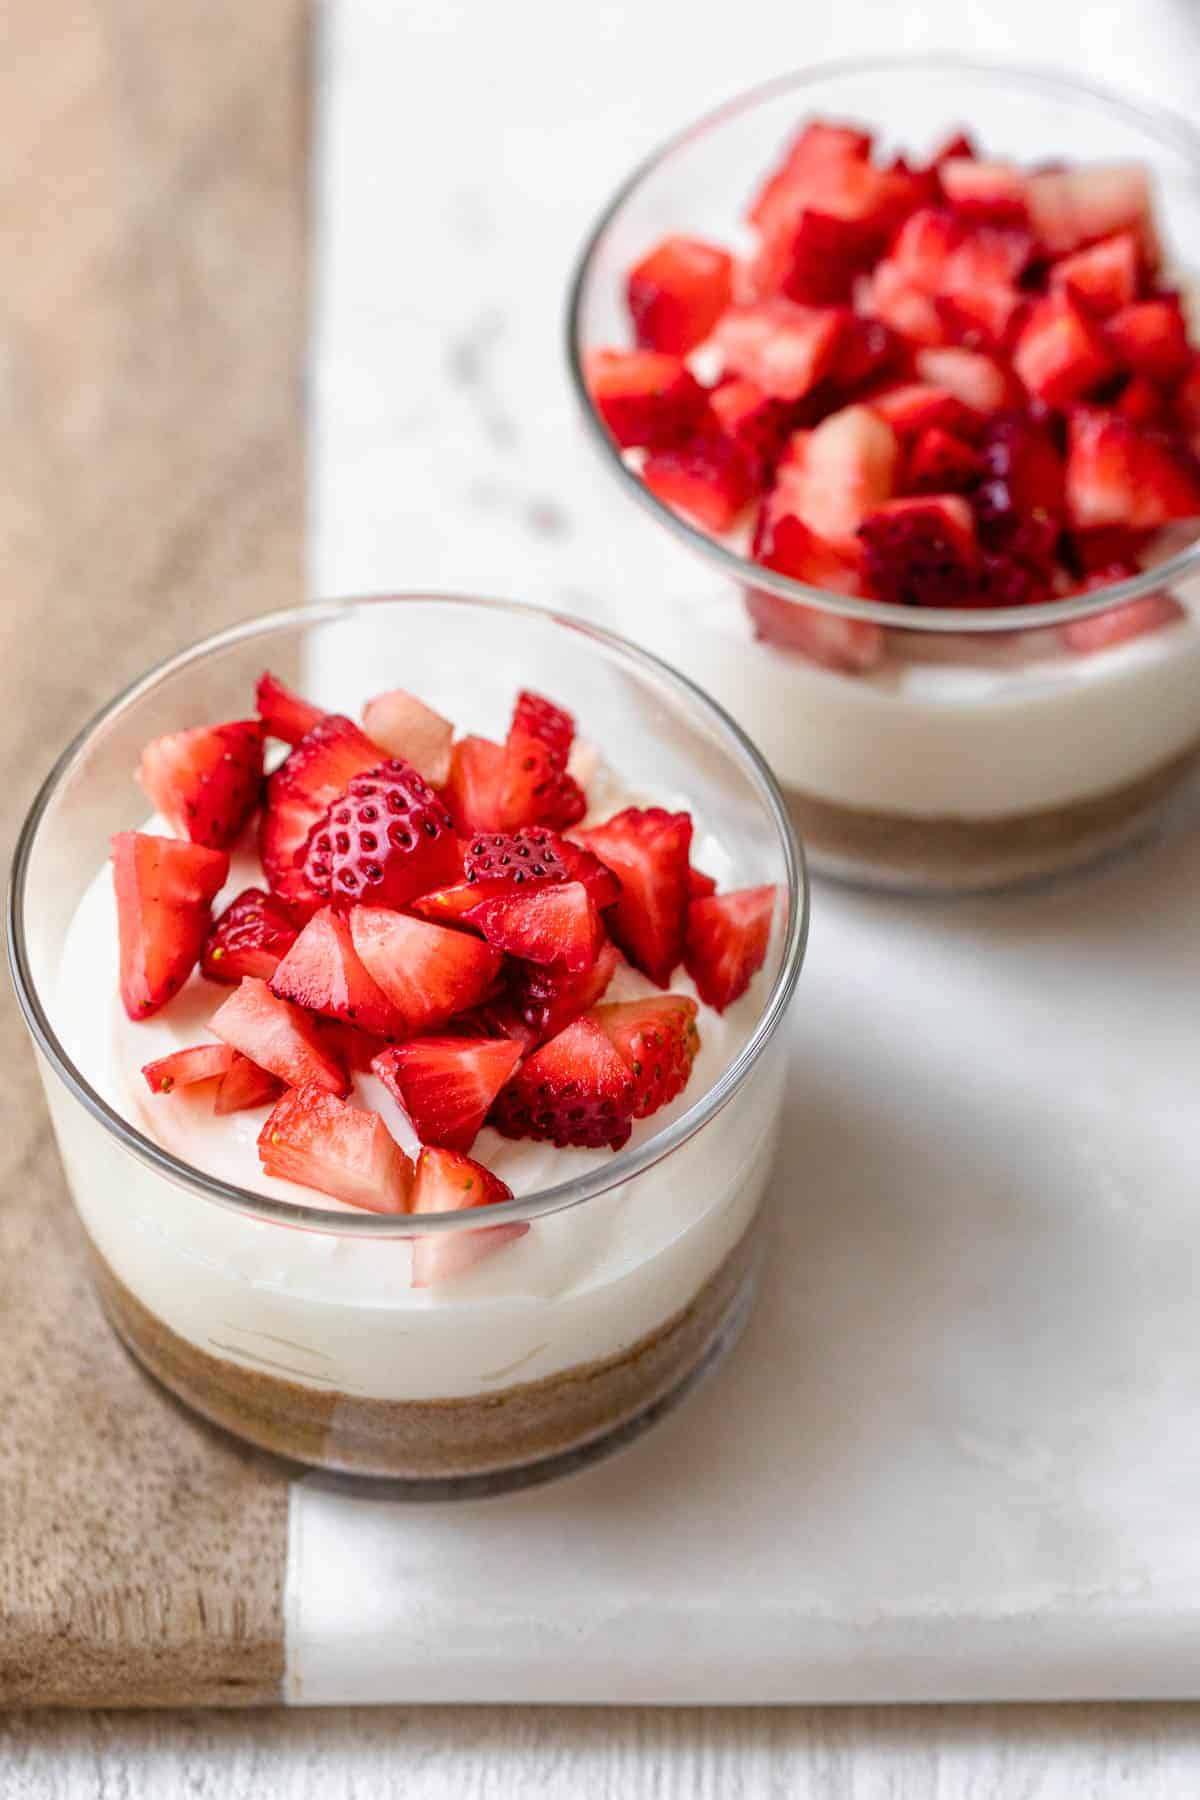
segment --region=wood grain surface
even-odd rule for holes
[[[26,803],[58,751],[101,701],[147,665],[207,630],[301,597],[303,527],[302,434],[308,23],[302,0],[44,0],[6,9],[0,63],[0,210],[7,224],[0,264],[0,536],[6,591],[0,624],[0,829],[10,846]],[[94,1305],[24,1033],[7,991],[0,1027],[6,1077],[0,1101],[0,1420],[0,1702],[252,1701],[277,1694],[282,1665],[281,1586],[286,1540],[286,1483],[278,1469],[219,1440],[150,1386],[116,1346]]]

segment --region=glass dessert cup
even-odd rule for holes
[[[733,1341],[753,1295],[786,1054],[779,1028],[802,964],[808,903],[798,845],[773,778],[740,730],[686,680],[620,639],[536,608],[448,596],[403,596],[303,607],[207,639],[121,693],[70,745],[42,787],[22,831],[13,864],[8,934],[16,990],[33,1040],[69,1185],[87,1236],[96,1288],[113,1327],[144,1366],[195,1411],[253,1444],[315,1467],[418,1484],[503,1487],[621,1441],[656,1415]],[[237,716],[263,668],[298,681],[319,705],[354,712],[371,693],[404,676],[475,729],[502,726],[516,689],[535,674],[590,727],[597,747],[649,792],[684,796],[751,882],[779,884],[769,952],[750,1001],[754,1018],[721,1074],[654,1133],[489,1209],[488,1223],[528,1222],[529,1230],[454,1281],[417,1289],[411,1283],[411,1240],[457,1231],[478,1214],[387,1215],[352,1210],[313,1192],[310,1206],[236,1186],[177,1157],[143,1132],[113,1069],[88,1066],[82,1017],[113,1007],[106,970],[92,992],[67,991],[59,973],[81,899],[104,867],[110,834],[137,822],[137,794],[129,781],[147,739],[184,723]]]
[[[1150,831],[1200,763],[1200,546],[1187,532],[1135,578],[1041,605],[966,610],[889,605],[812,588],[750,561],[744,536],[714,537],[670,509],[639,480],[635,458],[618,450],[587,393],[583,360],[593,349],[632,342],[623,288],[629,268],[666,234],[682,232],[742,249],[746,201],[803,122],[816,117],[874,128],[884,151],[924,156],[959,127],[969,129],[985,156],[1147,164],[1168,264],[1180,273],[1200,239],[1200,136],[1185,122],[1060,75],[947,57],[876,58],[827,65],[783,78],[737,98],[687,128],[633,172],[604,211],[585,246],[571,290],[567,326],[569,366],[589,434],[623,491],[704,569],[690,577],[665,561],[661,597],[629,592],[621,627],[704,686],[751,733],[780,780],[814,869],[834,877],[909,891],[962,891],[1004,886],[1082,865]],[[882,632],[882,654],[864,673],[823,665],[796,646],[841,631],[847,619]],[[1134,601],[1169,621],[1130,639],[1082,653],[1079,623]]]

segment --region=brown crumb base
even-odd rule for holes
[[[1111,852],[1137,835],[1160,805],[1200,763],[1199,739],[1183,752],[1131,783],[1070,804],[1034,812],[990,818],[922,817],[843,806],[794,788],[787,792],[788,808],[816,867],[830,874],[875,885],[912,889],[979,890],[1011,884],[1064,870]]]
[[[418,1480],[480,1475],[529,1466],[564,1454],[614,1432],[685,1382],[742,1302],[755,1270],[759,1232],[757,1220],[689,1305],[622,1353],[484,1396],[414,1401],[381,1400],[321,1391],[213,1356],[174,1333],[142,1305],[93,1249],[94,1279],[111,1324],[144,1366],[189,1407],[243,1439],[291,1460],[345,1473]]]

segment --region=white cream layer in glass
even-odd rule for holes
[[[411,1286],[411,1246],[403,1240],[372,1241],[290,1229],[221,1208],[128,1157],[108,1138],[99,1156],[92,1121],[50,1081],[48,1092],[80,1212],[96,1247],[120,1280],[171,1330],[213,1355],[322,1389],[388,1399],[423,1399],[484,1393],[617,1353],[683,1309],[742,1236],[751,1221],[770,1166],[781,1081],[774,1058],[765,1061],[713,1123],[663,1163],[610,1194],[533,1223],[528,1233],[451,1282],[426,1290]],[[66,939],[59,988],[65,1047],[99,1092],[140,1129],[192,1165],[246,1188],[337,1209],[337,1201],[261,1174],[254,1141],[268,1108],[216,1119],[209,1100],[182,1092],[152,1097],[139,1071],[143,1063],[206,1037],[204,1024],[228,991],[195,977],[172,1004],[146,1023],[130,1023],[117,1001],[117,931],[109,870],[105,866],[84,895]],[[634,1129],[634,1142],[655,1134],[711,1087],[751,1034],[762,1004],[760,979],[724,1016],[701,1006],[701,1051],[683,1097]],[[484,1129],[472,1151],[521,1195],[570,1179],[610,1158],[610,1150],[558,1150]],[[377,1106],[406,1148],[415,1148],[409,1123],[373,1077],[358,1078],[363,1099]],[[739,885],[717,843],[700,841],[695,859],[725,886]],[[655,991],[633,970],[620,969],[608,997]],[[255,863],[240,858],[219,906],[258,875]],[[628,801],[605,794],[604,817]],[[695,994],[681,970],[671,987]]]

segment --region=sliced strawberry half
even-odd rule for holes
[[[391,758],[402,760],[413,767],[434,788],[443,786],[450,774],[453,724],[410,693],[397,688],[369,700],[364,710],[363,724],[368,736]]]
[[[246,976],[210,1020],[210,1029],[227,1044],[293,1088],[314,1084],[333,1094],[345,1094],[349,1088],[345,1070],[324,1041],[315,1022],[302,1009],[273,994],[264,980]]]
[[[119,935],[120,992],[127,1015],[134,1020],[146,1018],[163,1006],[183,987],[199,956],[211,924],[211,902],[228,878],[228,853],[196,844],[134,832],[121,832],[110,840]]]
[[[513,1075],[522,1055],[522,1044],[507,1036],[493,1039],[448,1037],[423,1037],[380,1051],[371,1065],[375,1073],[406,1111],[422,1143],[464,1152],[469,1151],[499,1091]]]
[[[969,504],[958,495],[941,495],[893,501],[870,516],[860,528],[872,587],[880,599],[891,604],[947,607],[969,605],[978,568],[978,555],[974,522]]]
[[[682,955],[688,888],[689,854],[693,828],[688,812],[673,813],[659,808],[628,808],[601,825],[577,834],[580,841],[618,874],[622,891],[608,914],[611,933],[628,958],[658,985],[665,988]]]
[[[250,720],[185,730],[159,737],[144,747],[137,780],[158,812],[181,835],[212,848],[227,849],[236,841],[261,798],[263,782],[263,745],[260,721]]]
[[[295,746],[313,730],[325,716],[322,710],[295,693],[269,671],[261,676],[256,687],[256,707],[266,734]]]
[[[762,967],[767,951],[776,896],[775,886],[765,886],[692,901],[688,909],[685,965],[703,1001],[722,1012],[746,992],[755,973]]]
[[[488,993],[501,969],[502,953],[476,937],[380,908],[356,905],[348,915],[354,948],[366,969],[400,1015],[406,1036],[434,1030],[479,1002]]]
[[[531,1055],[496,1099],[490,1120],[505,1136],[549,1141],[559,1146],[620,1148],[628,1139],[637,1097],[632,1074],[604,1031],[593,1020],[581,1016]]]
[[[585,378],[592,401],[605,424],[620,447],[664,448],[683,441],[697,428],[705,410],[705,395],[686,365],[679,357],[646,350],[629,351],[597,350],[589,353],[585,362]]]
[[[588,1017],[601,1027],[633,1076],[635,1091],[634,1118],[646,1118],[674,1100],[686,1087],[700,1043],[696,1003],[687,996],[669,994],[660,998],[655,997],[597,1007]]]
[[[682,356],[704,341],[731,300],[733,262],[731,256],[719,246],[691,237],[677,235],[665,238],[630,271],[627,283],[627,299],[639,346]]]
[[[772,299],[751,307],[730,307],[717,326],[713,339],[721,354],[725,373],[748,379],[772,398],[794,402],[810,392],[827,372],[833,362],[844,315],[838,307],[807,307],[785,299]]]
[[[604,937],[592,967],[576,974],[559,965],[542,965],[516,962],[510,966],[508,991],[498,1023],[509,1035],[520,1034],[534,1044],[547,1040],[597,1003],[606,992],[621,960],[615,945]]]
[[[501,802],[506,758],[505,747],[478,736],[468,736],[453,746],[449,779],[442,791],[442,800],[463,832],[496,831],[505,829]]]
[[[405,1023],[366,969],[355,950],[348,925],[331,907],[325,907],[310,919],[276,969],[269,983],[273,993],[312,1012],[346,1023],[384,1039],[401,1035]]]
[[[216,919],[205,941],[201,957],[201,972],[211,980],[235,985],[246,974],[269,980],[281,959],[296,940],[298,929],[280,902],[263,889],[252,887],[242,891]]]
[[[1070,417],[1066,482],[1068,506],[1073,524],[1082,530],[1111,525],[1140,529],[1159,527],[1170,522],[1200,516],[1200,464],[1188,449],[1167,436],[1140,428],[1118,414],[1080,407]]]
[[[382,1213],[406,1212],[414,1178],[413,1164],[391,1137],[380,1115],[346,1102],[315,1084],[287,1091],[274,1106],[257,1139],[260,1162],[265,1174],[313,1188],[354,1206]]]
[[[310,889],[344,905],[360,902],[399,908],[418,895],[455,879],[462,870],[454,821],[422,776],[410,764],[394,758],[354,777],[313,827],[304,845],[302,876]]]
[[[310,887],[297,861],[313,828],[346,789],[353,777],[380,764],[380,749],[350,720],[340,715],[324,715],[267,781],[267,806],[260,826],[259,847],[265,875],[273,894],[304,917],[317,910],[327,897]]]
[[[173,1053],[144,1065],[142,1072],[152,1092],[159,1094],[169,1094],[175,1089],[223,1076],[232,1064],[235,1054],[226,1044],[220,1043],[194,1046]]]
[[[421,1151],[409,1210],[414,1214],[446,1213],[480,1209],[514,1198],[506,1184],[485,1167],[453,1149],[428,1145]],[[491,1226],[418,1237],[413,1244],[412,1278],[414,1287],[428,1287],[455,1278],[529,1231],[528,1223],[515,1221]]]
[[[569,973],[583,973],[594,965],[604,933],[598,910],[583,884],[575,881],[548,884],[531,891],[485,899],[466,917],[488,942],[508,954],[539,964],[561,964]]]
[[[234,1051],[230,1068],[221,1076],[216,1089],[213,1108],[215,1115],[221,1116],[275,1102],[284,1088],[282,1082],[268,1071],[262,1069],[245,1056]]]

